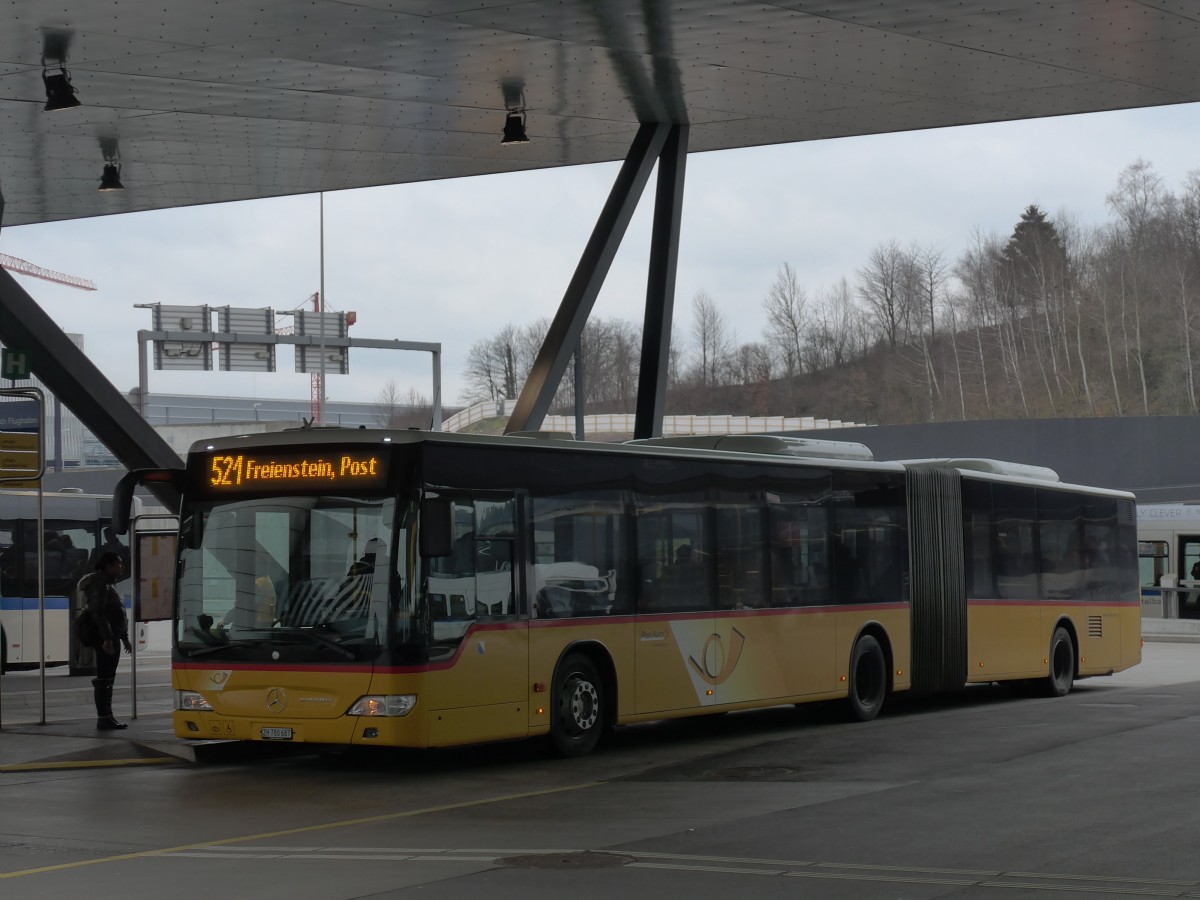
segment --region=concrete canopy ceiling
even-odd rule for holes
[[[1191,0],[1030,0],[881,2],[877,0],[524,0],[57,0],[0,0],[0,188],[5,226],[177,206],[607,161],[625,156],[640,122],[689,123],[692,152],[1200,100],[1200,6]],[[65,64],[81,105],[47,113],[42,63],[53,76]],[[506,110],[526,109],[529,144],[500,145]],[[106,157],[119,158],[123,192],[97,191]]]

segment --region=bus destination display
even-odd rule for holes
[[[209,487],[216,492],[258,491],[330,488],[364,488],[381,487],[386,484],[386,460],[382,454],[352,450],[308,453],[216,454],[211,456],[207,474]]]

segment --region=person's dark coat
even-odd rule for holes
[[[78,587],[84,607],[97,627],[99,633],[98,646],[107,641],[126,642],[128,634],[128,622],[123,600],[113,584],[108,582],[103,571],[98,570],[88,574],[81,579]]]

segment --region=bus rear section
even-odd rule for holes
[[[914,687],[926,691],[952,689],[964,682],[1030,681],[1052,694],[1066,694],[1075,678],[1113,673],[1137,664],[1141,658],[1141,620],[1137,584],[1134,498],[1127,494],[1059,483],[1053,473],[1038,469],[1039,477],[1020,477],[1023,467],[983,460],[955,460],[939,466],[909,466],[910,521],[913,528],[914,583],[913,587]]]

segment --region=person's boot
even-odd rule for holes
[[[97,730],[118,730],[127,728],[127,725],[116,720],[112,713],[112,700],[114,681],[110,679],[97,679],[93,681],[96,692],[96,698],[98,718],[97,723]]]
[[[106,716],[105,709],[105,693],[102,680],[98,678],[93,678],[92,682],[97,719],[97,730],[103,730]]]
[[[105,688],[105,704],[109,726],[110,729],[126,729],[128,725],[115,719],[112,708],[112,701],[115,683],[115,679],[108,679]]]

